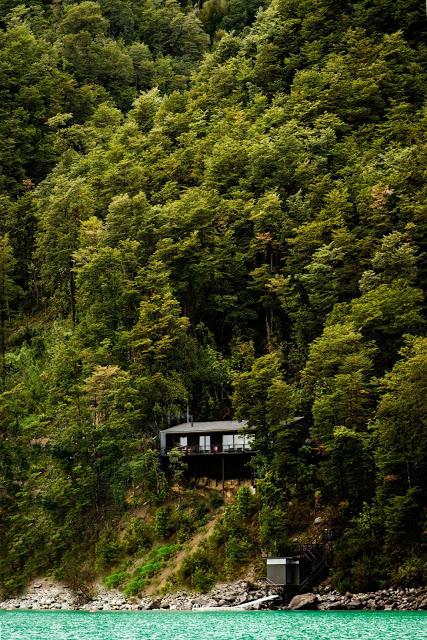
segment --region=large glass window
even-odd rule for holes
[[[199,445],[200,451],[205,452],[209,452],[211,448],[211,436],[209,435],[202,435],[200,436],[199,437]]]
[[[245,448],[246,444],[246,436],[238,434],[237,433],[234,437],[234,446],[236,450],[242,450]]]
[[[223,451],[242,451],[246,450],[251,449],[251,444],[252,436],[245,435],[241,434],[223,434]]]
[[[222,441],[223,451],[228,451],[234,448],[234,443],[233,434],[224,434],[222,437]]]

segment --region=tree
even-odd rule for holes
[[[331,440],[326,449],[328,458],[322,465],[322,475],[324,479],[327,491],[337,499],[341,501],[348,500],[352,513],[358,513],[366,501],[372,494],[374,486],[373,459],[371,448],[372,444],[370,438],[366,435],[348,428],[339,426],[334,429]]]
[[[277,420],[277,408],[272,406],[273,402],[271,388],[274,383],[279,384],[281,376],[280,367],[280,354],[276,352],[257,358],[249,371],[237,374],[233,380],[233,404],[238,418],[248,420],[249,429],[254,432],[254,443],[256,450],[265,455],[271,452],[271,446],[269,412],[270,408],[270,416]],[[288,407],[286,406],[284,418],[288,412]]]
[[[372,343],[364,343],[362,335],[352,324],[326,326],[321,337],[313,341],[307,362],[302,374],[306,390],[313,399],[313,435],[325,444],[332,434],[334,426],[344,425],[357,430],[366,428],[370,402],[369,375],[372,365],[372,358],[376,350]]]
[[[129,465],[133,484],[135,489],[141,488],[146,499],[155,504],[161,503],[167,495],[167,480],[162,470],[157,452],[152,449],[148,449],[131,461]]]
[[[413,284],[417,277],[416,254],[404,234],[394,232],[383,239],[380,247],[375,253],[371,261],[373,269],[363,273],[360,281],[361,297],[353,298],[346,314],[368,339],[374,339],[381,350],[381,364],[387,366],[396,354],[396,345],[400,344],[404,332],[417,332],[424,324],[422,313],[423,292]],[[338,304],[329,317],[332,322],[343,313]]]
[[[15,283],[13,276],[16,263],[8,236],[0,236],[0,346],[1,376],[2,390],[5,391],[6,381],[6,329],[8,324],[10,325],[13,309],[12,305],[16,300],[20,293],[20,289]]]
[[[169,468],[173,484],[177,486],[179,491],[181,487],[184,479],[185,472],[189,466],[183,461],[185,454],[181,450],[177,448],[173,448],[168,452],[168,456]]]
[[[105,37],[110,23],[102,14],[100,4],[93,2],[88,1],[66,7],[64,14],[59,26],[63,34],[60,41],[60,45],[67,68],[82,82],[96,82],[107,87],[113,96],[121,103],[129,104],[133,92],[128,90],[134,83],[134,70],[132,61],[125,49],[119,42]]]
[[[139,244],[136,240],[119,241],[118,247],[112,248],[103,244],[107,234],[101,222],[95,217],[82,223],[80,235],[80,249],[73,254],[78,301],[77,308],[79,319],[79,332],[82,337],[82,343],[92,347],[108,340],[117,357],[121,353],[122,359],[129,359],[129,344],[127,335],[137,318],[138,310],[138,296],[134,281],[138,267],[138,260],[137,256]]]
[[[42,284],[44,288],[45,296],[49,296],[56,314],[62,316],[70,313],[74,323],[76,319],[76,290],[73,253],[78,249],[79,230],[81,221],[87,219],[93,214],[95,207],[94,195],[90,186],[83,178],[75,178],[62,180],[53,184],[51,190],[47,194],[44,188],[40,190],[37,200],[39,220],[36,255],[39,266]]]
[[[182,355],[182,349],[188,341],[187,334],[190,320],[181,314],[179,303],[174,296],[168,280],[168,274],[164,269],[164,265],[158,263],[151,265],[142,276],[147,292],[139,307],[139,317],[132,331],[132,338],[133,360],[141,366],[153,370],[167,371],[176,367]]]
[[[424,388],[427,375],[427,340],[422,337],[407,336],[405,344],[400,351],[401,358],[380,382],[381,393],[373,427],[377,439],[376,454],[381,483],[386,493],[412,489],[418,487],[425,491],[426,459],[427,442],[426,429],[427,402]]]
[[[118,366],[97,366],[86,380],[84,389],[88,396],[90,408],[93,414],[93,425],[97,427],[108,421],[115,406],[117,401],[117,397],[120,393],[120,388],[128,382],[129,376],[127,372],[121,371]]]

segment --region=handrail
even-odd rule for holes
[[[231,454],[248,452],[252,451],[251,445],[246,444],[237,446],[229,445],[212,445],[209,447],[200,447],[199,445],[189,446],[181,446],[177,445],[164,448],[161,449],[161,453],[164,454],[173,449],[178,449],[186,455],[191,455],[195,454],[204,455],[213,455],[223,453]]]

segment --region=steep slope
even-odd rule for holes
[[[186,569],[215,578],[262,551],[285,552],[290,536],[310,525],[317,509],[329,510],[329,535],[336,540],[335,581],[340,588],[368,589],[390,582],[413,585],[425,580],[426,417],[425,264],[426,61],[424,8],[420,3],[363,0],[338,3],[327,0],[274,0],[261,11],[209,0],[198,13],[184,3],[72,3],[54,13],[37,5],[3,10],[2,51],[6,124],[0,249],[1,300],[0,577],[7,592],[22,586],[30,576],[51,570],[72,578],[86,562],[89,574],[101,573],[115,564],[114,547],[118,521],[140,502],[156,503],[164,516],[173,483],[183,485],[183,461],[177,456],[166,474],[155,451],[158,431],[190,412],[198,419],[246,418],[255,436],[256,498],[234,516],[215,544],[221,560],[195,558]],[[164,536],[139,522],[150,554]],[[305,415],[297,427],[289,418]]]

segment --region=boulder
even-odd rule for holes
[[[339,600],[335,600],[326,604],[325,607],[326,610],[340,610],[345,609],[345,605]]]
[[[294,596],[288,606],[289,610],[318,609],[317,604],[318,602],[316,594],[312,593],[305,593],[307,594],[302,594]]]

